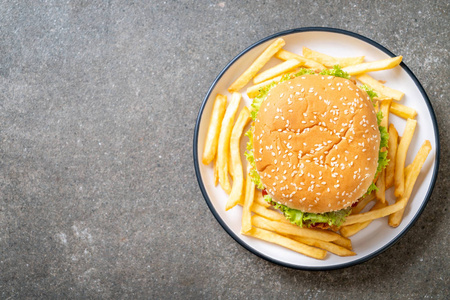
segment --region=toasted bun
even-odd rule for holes
[[[358,88],[352,81],[337,77],[316,75],[304,75],[279,84],[271,90],[259,109],[254,126],[254,153],[257,171],[267,192],[277,202],[292,208],[307,212],[322,213],[347,208],[364,195],[373,181],[377,169],[380,138],[376,115],[373,105],[366,92]]]

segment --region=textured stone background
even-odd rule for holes
[[[96,1],[0,1],[0,299],[52,298],[287,298],[328,299],[445,298],[449,296],[449,232],[448,192],[450,111],[449,104],[449,1]],[[192,161],[192,141],[197,114],[208,87],[226,63],[247,46],[268,35],[284,30],[305,26],[328,26],[350,30],[371,38],[404,57],[405,62],[421,81],[435,109],[440,130],[441,154],[440,175],[430,202],[414,227],[394,246],[369,262],[347,269],[323,272],[298,271],[278,266],[261,259],[241,247],[222,229],[209,210],[198,188]]]

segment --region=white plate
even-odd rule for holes
[[[285,49],[295,53],[302,53],[302,46],[337,57],[365,56],[367,62],[396,56],[378,43],[365,37],[351,32],[330,28],[300,28],[279,33],[266,38],[254,44],[235,57],[223,70],[212,84],[204,100],[197,119],[194,138],[194,163],[199,185],[209,207],[220,224],[237,242],[253,253],[272,262],[297,269],[324,270],[346,267],[360,263],[376,256],[394,244],[413,224],[422,212],[430,196],[436,180],[439,160],[439,138],[436,120],[430,101],[418,80],[404,63],[394,69],[372,73],[374,78],[385,80],[387,86],[403,91],[405,95],[401,103],[416,109],[418,125],[408,152],[406,164],[411,162],[424,140],[428,139],[431,143],[432,149],[418,178],[409,203],[406,209],[402,223],[396,228],[389,227],[385,218],[376,220],[368,227],[351,238],[356,256],[340,257],[329,253],[325,260],[316,260],[281,247],[240,234],[241,222],[241,206],[226,212],[224,208],[228,197],[223,190],[213,185],[213,168],[202,164],[201,159],[207,127],[209,123],[214,98],[218,92],[229,96],[227,89],[231,84],[275,38],[283,37],[286,42]],[[396,127],[401,136],[403,132],[405,121],[391,114],[391,121]],[[245,105],[250,105],[251,102],[246,95],[242,89]],[[394,201],[393,195],[388,193],[387,197],[390,203]],[[243,137],[241,147],[243,151],[247,139]]]

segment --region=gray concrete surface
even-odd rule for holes
[[[206,299],[294,299],[444,299],[449,297],[449,232],[448,192],[450,111],[449,104],[449,1],[93,1],[0,1],[0,299],[83,299],[87,298]],[[381,255],[361,265],[341,270],[322,272],[311,272],[288,269],[260,259],[237,244],[221,227],[208,209],[197,184],[192,161],[192,142],[196,117],[208,87],[226,63],[247,46],[268,35],[287,29],[305,26],[330,26],[354,31],[377,41],[395,53],[404,55],[404,60],[422,83],[435,109],[440,130],[441,154],[440,175],[429,204],[415,226],[394,246]]]

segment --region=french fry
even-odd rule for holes
[[[257,189],[255,189],[255,193],[254,200],[251,210],[253,213],[254,211],[253,207],[256,206],[264,208],[266,208],[267,211],[271,206],[271,205],[263,199],[263,197],[261,191]],[[240,198],[242,199],[237,203],[242,206],[244,205],[244,199]],[[271,210],[268,211],[274,212],[279,215],[282,216],[281,214],[275,211]],[[271,219],[273,218],[265,217]]]
[[[385,178],[386,171],[385,169],[381,171],[378,177],[376,182],[377,190],[375,190],[375,195],[377,200],[383,203],[387,202],[386,201],[385,192],[386,191]]]
[[[213,168],[214,184],[214,186],[217,186],[219,178],[218,177],[217,157],[217,154],[215,157]]]
[[[427,139],[422,145],[415,157],[412,164],[408,167],[405,180],[405,191],[401,197],[397,202],[404,201],[407,203],[410,197],[415,183],[422,167],[427,157],[431,150],[431,144]],[[405,208],[404,208],[399,211],[389,216],[388,224],[393,227],[398,227],[402,220]]]
[[[363,62],[364,60],[364,56],[354,57],[348,57],[342,58],[334,57],[315,51],[310,49],[306,47],[303,47],[303,56],[308,59],[310,59],[319,63],[325,66],[326,67],[331,68],[336,65],[338,65],[342,68],[353,65],[359,64]]]
[[[233,169],[233,164],[231,162],[231,153],[229,150],[228,160],[226,161],[230,162],[228,164],[228,171],[232,179],[234,178]]]
[[[351,215],[346,218],[346,220],[342,226],[347,226],[358,223],[369,221],[387,216],[400,210],[404,208],[407,202],[406,198],[401,200],[392,205],[386,206],[386,207],[367,212],[359,214]]]
[[[417,121],[412,119],[408,119],[406,123],[404,132],[401,139],[397,149],[395,171],[394,182],[395,188],[394,193],[395,197],[401,197],[404,192],[404,171],[405,163],[407,152],[413,136],[417,123]]]
[[[257,203],[253,203],[251,210],[256,214],[269,220],[278,222],[282,222],[287,224],[291,224],[282,214],[278,212],[271,209],[269,209]]]
[[[352,256],[356,255],[356,253],[346,248],[332,243],[319,240],[311,238],[308,238],[296,236],[290,236],[288,237],[292,239],[305,244],[323,249],[331,253],[341,256]]]
[[[263,67],[273,56],[276,53],[285,45],[285,41],[281,38],[278,38],[269,45],[260,55],[250,66],[247,70],[234,81],[228,89],[230,93],[238,91],[244,87]]]
[[[351,214],[358,214],[371,202],[375,200],[375,193],[372,192],[371,194],[367,195],[358,202],[356,206],[352,208],[352,210]]]
[[[392,100],[392,98],[383,96],[377,96],[373,97],[374,102],[375,101],[379,101],[380,102],[384,100]]]
[[[410,107],[403,105],[399,103],[393,102],[395,103],[391,103],[390,110],[390,112],[402,118],[407,119],[414,119],[417,115],[417,114],[416,110]]]
[[[240,141],[242,137],[243,131],[246,125],[250,122],[251,118],[250,111],[248,107],[243,107],[233,127],[230,139],[230,155],[229,157],[231,162],[230,167],[233,178],[234,179],[235,168],[242,170],[242,162],[239,158],[239,161],[236,156],[240,157]]]
[[[229,160],[228,162],[230,148],[229,146],[234,119],[240,103],[241,97],[240,93],[235,92],[232,95],[231,101],[226,110],[225,115],[222,121],[221,129],[219,137],[218,146],[217,157],[217,163],[219,179],[219,183],[223,190],[229,194],[231,193],[231,187],[228,176],[228,168]]]
[[[324,259],[326,255],[326,251],[324,250],[309,246],[293,240],[281,235],[277,234],[273,232],[258,228],[253,228],[247,232],[241,232],[245,235],[252,236],[265,241],[279,245],[297,252],[313,258],[320,259]]]
[[[337,236],[335,241],[332,241],[332,243],[336,244],[350,250],[352,250],[352,245],[351,240],[347,238],[342,236],[342,235],[336,233]]]
[[[238,203],[242,196],[244,178],[243,177],[243,168],[241,159],[240,148],[240,141],[244,128],[251,119],[249,109],[245,106],[241,111],[233,127],[230,139],[230,158],[231,166],[233,177],[233,182],[231,191],[230,195],[226,204],[225,210],[228,210],[232,208]],[[250,183],[253,184],[251,181],[250,179]]]
[[[343,226],[340,229],[340,231],[341,235],[348,238],[348,237],[352,236],[361,230],[367,227],[373,221],[371,220],[365,222],[352,224],[353,225]],[[379,201],[371,208],[370,212],[387,206],[387,202],[380,202]]]
[[[248,88],[247,89],[247,95],[249,98],[253,98],[257,96],[262,88],[274,82],[278,82],[282,79],[283,75],[279,75],[281,76],[278,76],[268,80],[252,86]]]
[[[408,165],[407,165],[404,170],[405,178],[406,178],[411,171],[413,165],[412,163]]]
[[[281,234],[288,235],[292,235],[313,238],[325,241],[333,242],[342,238],[339,234],[330,231],[326,231],[318,229],[303,228],[293,224],[282,222],[272,221],[264,218],[257,215],[252,215],[252,222],[253,226],[264,229],[274,231]]]
[[[285,61],[291,59],[296,59],[302,63],[302,65],[308,68],[322,70],[327,68],[321,64],[294,53],[288,51],[283,49],[280,49],[275,55],[275,57]]]
[[[244,233],[245,232],[249,231],[252,227],[251,220],[251,207],[253,203],[255,195],[255,186],[251,179],[249,175],[249,171],[250,169],[248,168],[246,180],[246,185],[245,198],[242,215],[242,225],[241,229]]]
[[[264,197],[261,190],[257,189],[256,189],[255,193],[255,197],[254,201],[262,206],[266,207],[267,208],[272,206],[268,203],[268,202],[264,200]]]
[[[385,180],[386,190],[393,186],[394,184],[395,164],[395,160],[397,151],[398,143],[398,133],[394,125],[390,123],[388,131],[389,132],[388,151],[387,157],[389,160],[389,162],[385,170],[386,175],[385,176]]]
[[[387,100],[382,100],[380,104],[380,108],[383,117],[381,121],[380,126],[386,127],[386,129],[388,129],[389,119],[389,113],[390,107],[392,103],[391,99],[385,99]]]
[[[379,97],[384,97],[399,101],[403,98],[404,94],[403,92],[393,89],[384,85],[380,82],[369,75],[367,74],[363,74],[355,76],[357,80],[361,82],[361,83],[369,86],[377,93]]]
[[[301,65],[301,62],[294,58],[295,59],[290,59],[267,70],[263,72],[258,74],[253,78],[253,82],[254,84],[258,84],[265,81],[293,70],[297,67]]]
[[[389,69],[393,68],[397,66],[401,63],[402,59],[402,56],[397,56],[399,57],[395,57],[381,60],[377,61],[363,63],[343,68],[343,70],[351,75],[357,75],[369,72]]]
[[[220,94],[218,94],[215,99],[208,129],[206,137],[205,147],[203,152],[202,163],[206,165],[213,161],[216,155],[221,124],[225,113],[226,105],[227,101],[227,97]]]
[[[375,191],[375,195],[377,199],[383,203],[386,201],[385,194],[386,187],[385,182],[385,178],[386,172],[384,168],[379,175],[376,182],[376,185],[378,189]],[[380,110],[382,113],[383,118],[382,119],[380,125],[381,126],[385,127],[386,129],[388,128],[389,112],[389,108],[391,104],[391,99],[387,99],[389,100],[382,100],[380,104]],[[384,148],[385,149],[381,149],[382,153],[388,150]]]

